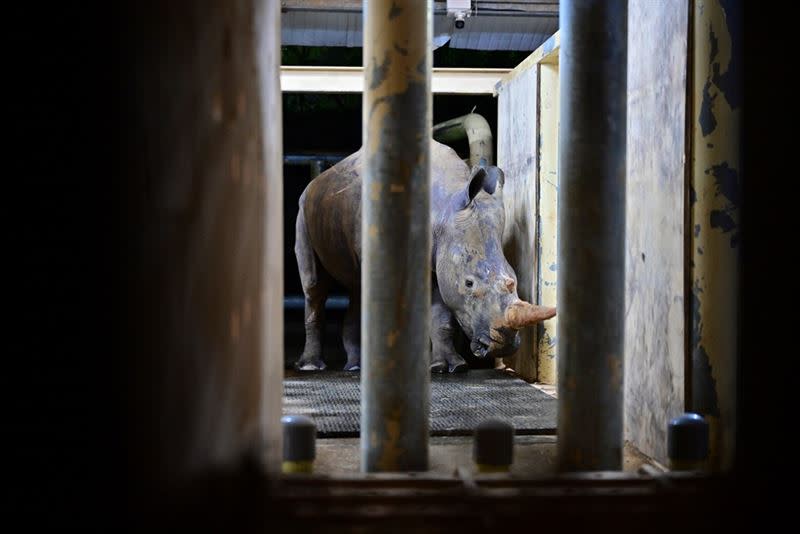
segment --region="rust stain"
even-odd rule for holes
[[[235,343],[240,339],[241,331],[241,319],[238,310],[234,309],[230,315],[230,336],[231,340]]]
[[[231,157],[230,166],[230,174],[231,178],[234,183],[238,183],[240,178],[241,170],[241,161],[239,153],[233,153]]]
[[[251,323],[252,317],[252,303],[250,297],[246,296],[243,303],[243,323],[246,328]]]
[[[380,457],[378,463],[381,468],[385,470],[389,470],[398,469],[399,461],[403,456],[405,450],[399,445],[401,434],[401,428],[400,419],[403,411],[401,407],[396,407],[388,416],[385,421],[385,438],[383,439]]]
[[[577,384],[576,380],[574,376],[570,376],[567,380],[565,386],[566,384],[566,388],[570,391],[575,391],[577,388]]]
[[[405,186],[402,184],[397,184],[394,183],[390,184],[390,193],[400,193],[405,192]]]
[[[573,458],[574,466],[578,466],[582,465],[583,456],[582,451],[580,448],[575,448],[574,452],[573,453]]]
[[[223,118],[223,110],[222,95],[217,91],[212,98],[211,115],[212,121],[215,123],[220,123]]]
[[[245,160],[242,166],[243,185],[247,186],[250,184],[252,176],[251,168],[252,168],[251,164],[249,160]]]
[[[378,229],[376,225],[375,224],[371,224],[368,231],[370,239],[371,238],[377,238],[378,234]]]
[[[397,330],[392,330],[387,336],[387,346],[390,348],[394,347],[400,332]]]
[[[607,358],[607,362],[610,372],[610,384],[612,392],[621,389],[623,379],[622,366],[622,359],[616,355],[609,355]]]
[[[374,201],[378,201],[380,198],[382,186],[382,183],[378,182],[372,182],[371,187],[370,198]]]
[[[243,90],[241,90],[238,95],[237,102],[237,117],[240,117],[244,115],[246,110],[246,98],[245,94]]]

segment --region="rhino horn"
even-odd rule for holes
[[[556,315],[556,308],[536,305],[531,304],[522,300],[517,300],[508,306],[504,316],[506,326],[515,329],[519,329],[526,326],[530,326],[537,323],[551,318]]]

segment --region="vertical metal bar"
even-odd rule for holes
[[[626,152],[627,56],[627,0],[562,0],[560,4],[561,37],[559,162],[558,255],[559,275],[558,298],[559,319],[558,324],[558,466],[561,471],[590,470],[616,470],[621,468],[623,429],[624,268]]]
[[[281,420],[283,401],[284,328],[283,300],[284,296],[284,252],[283,164],[282,97],[280,86],[281,43],[280,39],[281,11],[277,3],[256,0],[254,4],[256,45],[256,70],[258,74],[260,122],[257,131],[261,139],[261,156],[256,170],[262,227],[254,230],[260,236],[260,280],[261,323],[257,325],[261,335],[258,357],[262,368],[260,399],[260,439],[266,446],[263,455],[266,472],[275,475],[280,471],[282,456],[282,429]],[[243,312],[246,319],[247,308]]]
[[[429,396],[430,265],[431,249],[430,208],[430,144],[432,124],[431,67],[432,3],[428,0],[380,0],[364,2],[364,47],[365,85],[363,106],[364,169],[362,199],[362,353],[361,446],[363,471],[420,471],[428,468]]]
[[[120,153],[120,227],[125,247],[118,261],[124,271],[124,313],[119,346],[130,388],[126,393],[131,412],[131,472],[138,488],[188,487],[185,482],[222,469],[236,469],[246,455],[264,460],[269,474],[281,473],[281,384],[283,368],[283,227],[281,97],[279,82],[280,48],[280,5],[262,0],[201,3],[181,0],[168,3],[121,3],[130,26],[121,36],[126,57],[120,105],[127,131]]]
[[[694,4],[693,66],[692,171],[690,198],[692,233],[690,352],[691,356],[691,410],[704,415],[710,426],[710,450],[709,467],[715,471],[729,470],[733,465],[735,432],[739,272],[740,171],[741,71],[741,3],[716,0],[696,0]]]

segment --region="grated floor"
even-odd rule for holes
[[[463,374],[434,374],[431,378],[431,436],[470,436],[478,422],[491,417],[506,420],[514,426],[517,435],[555,434],[557,400],[510,373],[491,369],[473,370]],[[358,437],[360,422],[360,374],[340,371],[325,371],[308,373],[288,372],[284,382],[284,413],[308,415],[316,422],[319,438],[344,437]]]

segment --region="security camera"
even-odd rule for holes
[[[465,26],[465,19],[469,17],[471,13],[472,0],[447,0],[447,10],[448,16],[452,16],[455,20],[455,29],[463,29]]]

